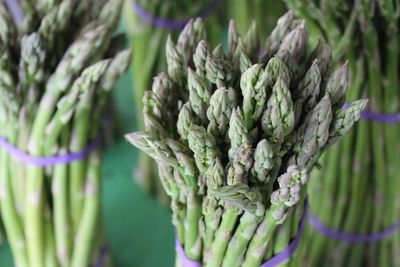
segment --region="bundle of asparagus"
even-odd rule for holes
[[[6,5],[0,1],[0,119],[0,196],[1,214],[16,266],[23,267],[73,266],[82,267],[91,265],[101,252],[105,242],[102,230],[100,202],[101,177],[100,173],[101,157],[98,147],[99,125],[107,98],[116,80],[127,68],[131,55],[129,50],[123,50],[122,37],[113,35],[118,23],[122,1],[79,1],[73,0],[39,1],[20,1],[25,17],[21,25],[16,26]]]
[[[136,132],[126,135],[127,140],[156,160],[159,169],[160,179],[171,200],[171,208],[179,242],[184,248],[187,257],[207,266],[259,266],[261,262],[284,249],[296,233],[304,203],[304,186],[307,181],[307,174],[317,162],[319,155],[346,133],[357,119],[366,104],[365,100],[354,101],[348,109],[341,109],[347,88],[347,64],[331,73],[329,67],[331,50],[322,43],[307,57],[308,35],[305,22],[294,18],[293,12],[289,12],[279,19],[276,27],[263,45],[264,51],[260,56],[261,44],[256,25],[252,27],[243,38],[237,32],[234,22],[230,22],[228,37],[228,53],[219,45],[211,50],[205,38],[205,30],[201,19],[191,20],[181,34],[176,46],[170,37],[166,46],[167,73],[161,73],[155,77],[151,91],[146,91],[143,100],[146,132]],[[178,256],[177,265],[181,262]]]
[[[351,99],[355,99],[361,96],[370,98],[369,110],[363,114],[364,119],[341,144],[328,153],[323,160],[325,168],[315,173],[309,188],[311,209],[322,224],[333,230],[365,238],[336,241],[312,229],[306,235],[299,261],[306,262],[311,266],[400,266],[400,231],[395,232],[390,236],[378,234],[384,233],[400,220],[400,196],[395,192],[399,185],[399,148],[398,137],[400,133],[400,118],[399,95],[400,59],[399,53],[400,34],[400,1],[396,0],[362,1],[358,0],[348,1],[298,1],[286,0],[288,4],[302,15],[313,28],[315,36],[322,34],[333,47],[334,62],[339,62],[344,58],[350,59]]]
[[[207,25],[211,39],[213,44],[217,44],[221,34],[221,23],[218,22],[218,10],[221,0],[214,0],[202,1],[198,0],[192,1],[180,0],[176,1],[148,0],[136,0],[134,1],[126,1],[126,6],[124,10],[126,25],[131,44],[131,48],[135,51],[135,57],[132,64],[135,105],[138,114],[140,114],[143,108],[142,101],[143,93],[151,87],[152,79],[156,74],[166,68],[165,57],[165,52],[162,46],[166,42],[168,34],[176,36],[185,25],[187,20],[192,17],[199,15],[207,17]],[[156,164],[150,158],[143,154],[140,155],[139,167],[134,174],[134,178],[143,189],[156,195],[162,203],[168,205],[169,201],[165,194],[159,181]],[[138,129],[144,129],[144,125],[141,116],[137,116]]]

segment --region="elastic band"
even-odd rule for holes
[[[172,20],[156,17],[146,11],[135,1],[131,4],[133,4],[133,8],[138,16],[142,19],[158,27],[166,28],[171,29],[182,29],[187,23],[190,19],[191,18],[178,21]],[[204,18],[208,16],[217,6],[219,4],[220,0],[212,0],[209,4],[193,17],[199,17]]]
[[[361,118],[365,120],[374,121],[390,124],[393,124],[400,123],[400,112],[392,113],[382,113],[370,111],[363,111],[361,114]],[[344,103],[343,108],[347,108],[349,107],[349,103],[345,102],[345,105]]]
[[[295,252],[297,248],[303,234],[306,220],[308,211],[308,204],[306,199],[304,206],[303,214],[300,223],[299,230],[296,236],[288,246],[281,252],[270,259],[263,263],[260,267],[275,267],[284,262],[290,259],[290,258]],[[201,267],[201,264],[188,258],[187,257],[183,248],[177,237],[175,242],[177,254],[178,254],[182,264],[185,267]]]
[[[367,234],[357,234],[342,232],[332,229],[325,225],[314,215],[310,213],[309,218],[310,224],[319,232],[324,235],[337,240],[349,243],[370,243],[380,241],[390,236],[400,229],[400,222],[397,223],[377,233]]]
[[[24,17],[24,15],[21,7],[17,1],[15,0],[6,0],[6,3],[11,13],[15,23],[18,25],[19,24],[23,21]]]
[[[98,147],[100,142],[100,138],[96,137],[86,148],[79,152],[49,157],[34,157],[30,155],[9,143],[4,137],[0,136],[0,147],[3,147],[6,151],[12,155],[14,159],[21,161],[27,164],[37,166],[41,166],[41,167],[59,164],[67,164],[73,161],[81,160],[85,158]]]
[[[93,267],[102,267],[105,261],[105,258],[108,252],[108,249],[106,245],[105,245],[101,247],[100,252]]]
[[[180,260],[183,267],[202,267],[200,263],[196,261],[192,260],[187,257],[185,252],[177,237],[176,236],[176,240],[175,245],[177,253],[179,256],[179,260]]]
[[[367,111],[363,111],[361,114],[361,117],[366,120],[382,122],[382,123],[393,124],[400,123],[400,113],[394,113],[390,114],[386,113],[379,113]]]

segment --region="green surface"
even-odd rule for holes
[[[161,207],[154,199],[142,192],[133,179],[133,168],[137,161],[138,152],[122,138],[122,134],[134,130],[134,111],[130,71],[119,82],[113,94],[114,101],[119,119],[118,125],[122,125],[120,137],[111,147],[106,148],[103,167],[103,207],[105,218],[106,229],[114,261],[116,267],[137,267],[174,266],[174,232],[171,222],[169,209]],[[7,245],[3,244],[0,248],[0,267],[13,267],[10,251]]]

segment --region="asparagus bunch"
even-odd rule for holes
[[[99,127],[106,101],[115,82],[127,68],[131,57],[130,50],[123,50],[120,36],[113,35],[119,20],[122,1],[77,1],[73,0],[51,1],[21,1],[26,16],[21,25],[15,25],[4,1],[0,3],[0,99],[0,134],[8,143],[34,157],[51,157],[83,151],[94,140],[99,137]],[[16,266],[23,267],[78,267],[91,266],[105,241],[102,230],[100,202],[101,178],[100,170],[101,162],[100,149],[95,149],[85,158],[66,164],[49,165],[44,167],[21,161],[18,157],[0,147],[0,196],[1,214]]]
[[[310,203],[312,211],[326,225],[339,231],[358,234],[373,234],[388,228],[400,220],[400,198],[395,189],[399,187],[399,145],[397,137],[400,132],[400,124],[392,124],[388,121],[373,121],[363,120],[341,144],[325,155],[323,161],[327,167],[315,172],[310,189]],[[350,78],[352,82],[350,99],[355,99],[361,96],[370,98],[369,112],[392,114],[400,111],[399,103],[400,97],[399,91],[400,63],[399,51],[400,35],[400,1],[381,0],[375,1],[296,1],[286,0],[289,6],[293,8],[307,20],[308,24],[313,26],[312,36],[323,35],[326,41],[332,44],[334,61],[339,62],[345,58],[349,59]],[[308,266],[400,266],[400,232],[395,233],[385,240],[369,244],[348,244],[332,240],[310,229],[309,237],[304,239],[303,248],[299,261],[308,262]]]
[[[207,10],[206,19],[209,35],[214,44],[218,43],[222,30],[217,16],[220,5],[214,0],[201,1],[199,0],[193,1],[177,0],[179,1],[145,0],[137,0],[133,1],[126,1],[124,16],[131,45],[131,47],[135,53],[135,57],[132,64],[133,90],[137,114],[141,114],[143,108],[142,101],[144,91],[151,89],[152,77],[166,68],[165,57],[165,51],[162,46],[166,41],[169,33],[176,37],[181,29],[179,23],[198,15],[199,12]],[[134,178],[141,187],[146,191],[156,195],[160,202],[168,206],[169,201],[158,179],[158,174],[156,164],[147,156],[141,153],[137,171],[134,174]],[[146,20],[139,16],[135,4],[154,18],[167,20],[179,24],[174,27],[166,25],[156,25],[150,21]],[[144,123],[142,118],[138,115],[137,120],[138,129],[144,130]]]
[[[156,76],[151,90],[145,92],[143,100],[143,114],[146,131],[136,132],[126,135],[128,141],[157,161],[161,183],[170,197],[177,237],[184,248],[187,257],[208,267],[225,266],[259,266],[261,262],[282,250],[289,242],[290,236],[296,232],[304,201],[304,187],[307,181],[308,173],[317,163],[320,154],[339,139],[352,127],[366,104],[365,100],[354,101],[345,111],[341,109],[347,89],[347,64],[332,72],[330,66],[330,48],[322,43],[307,57],[308,32],[304,21],[294,18],[294,12],[290,11],[280,18],[272,33],[262,45],[256,27],[251,27],[245,36],[241,37],[231,20],[228,33],[228,52],[219,44],[213,50],[205,39],[205,29],[201,19],[191,20],[181,34],[176,45],[170,36],[166,45],[167,72]]]

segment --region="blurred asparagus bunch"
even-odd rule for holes
[[[35,157],[49,157],[83,151],[90,142],[99,136],[99,125],[107,98],[116,80],[127,69],[131,55],[129,50],[123,50],[123,35],[113,35],[120,17],[121,1],[77,1],[73,0],[51,1],[21,1],[25,16],[23,23],[16,26],[5,3],[0,1],[0,85],[0,134],[12,145]],[[102,232],[100,202],[101,176],[100,172],[101,158],[99,149],[94,150],[88,157],[74,162],[43,167],[31,165],[15,159],[4,149],[0,148],[0,196],[1,214],[16,266],[27,267],[73,266],[78,267],[91,266],[105,241]]]
[[[188,257],[206,266],[259,266],[261,262],[284,249],[297,230],[303,208],[304,194],[303,188],[307,181],[307,174],[317,162],[319,155],[346,133],[357,119],[366,104],[365,100],[355,101],[345,110],[341,109],[347,88],[347,64],[331,73],[329,66],[331,57],[329,48],[322,43],[307,57],[308,34],[305,22],[294,18],[293,12],[289,12],[279,19],[275,29],[262,45],[256,24],[252,26],[245,36],[241,37],[231,20],[228,35],[228,52],[219,44],[213,50],[205,39],[205,29],[201,19],[192,20],[186,25],[176,45],[169,36],[166,47],[167,73],[161,73],[154,78],[152,89],[145,92],[143,99],[143,112],[146,131],[126,135],[127,140],[156,160],[162,184],[170,198],[177,235]]]
[[[213,44],[217,44],[222,32],[222,28],[221,24],[218,20],[218,14],[220,5],[214,0],[201,1],[199,0],[192,1],[180,0],[176,1],[148,0],[130,0],[125,2],[124,15],[126,26],[130,40],[131,47],[135,53],[135,57],[132,64],[133,89],[137,114],[141,114],[143,108],[142,99],[145,90],[150,90],[153,77],[162,70],[166,68],[165,57],[165,51],[163,48],[169,34],[172,34],[175,38],[181,29],[179,26],[172,27],[167,25],[155,25],[149,21],[145,21],[138,13],[135,9],[134,5],[138,6],[154,18],[167,20],[178,24],[197,15],[202,11],[207,10],[206,26],[208,29],[208,35]],[[169,201],[159,181],[156,164],[148,156],[141,154],[137,169],[134,174],[134,178],[143,189],[156,195],[161,202],[168,206]],[[141,116],[137,116],[138,129],[144,129],[143,120]],[[180,39],[185,38],[182,35]]]
[[[312,211],[326,225],[333,229],[350,233],[376,233],[393,225],[400,220],[400,197],[396,190],[400,186],[399,145],[400,123],[393,124],[383,121],[372,121],[362,120],[342,143],[327,154],[323,160],[323,169],[315,172],[310,187],[310,203]],[[385,114],[393,114],[400,111],[399,103],[400,97],[400,52],[399,48],[400,40],[400,0],[348,1],[299,1],[285,0],[293,8],[312,26],[314,36],[322,35],[332,45],[334,61],[339,62],[345,58],[350,60],[351,100],[362,96],[370,98],[369,111]],[[308,238],[304,238],[303,249],[298,260],[311,266],[400,266],[400,232],[395,233],[384,241],[367,244],[349,244],[332,240],[311,229]]]

